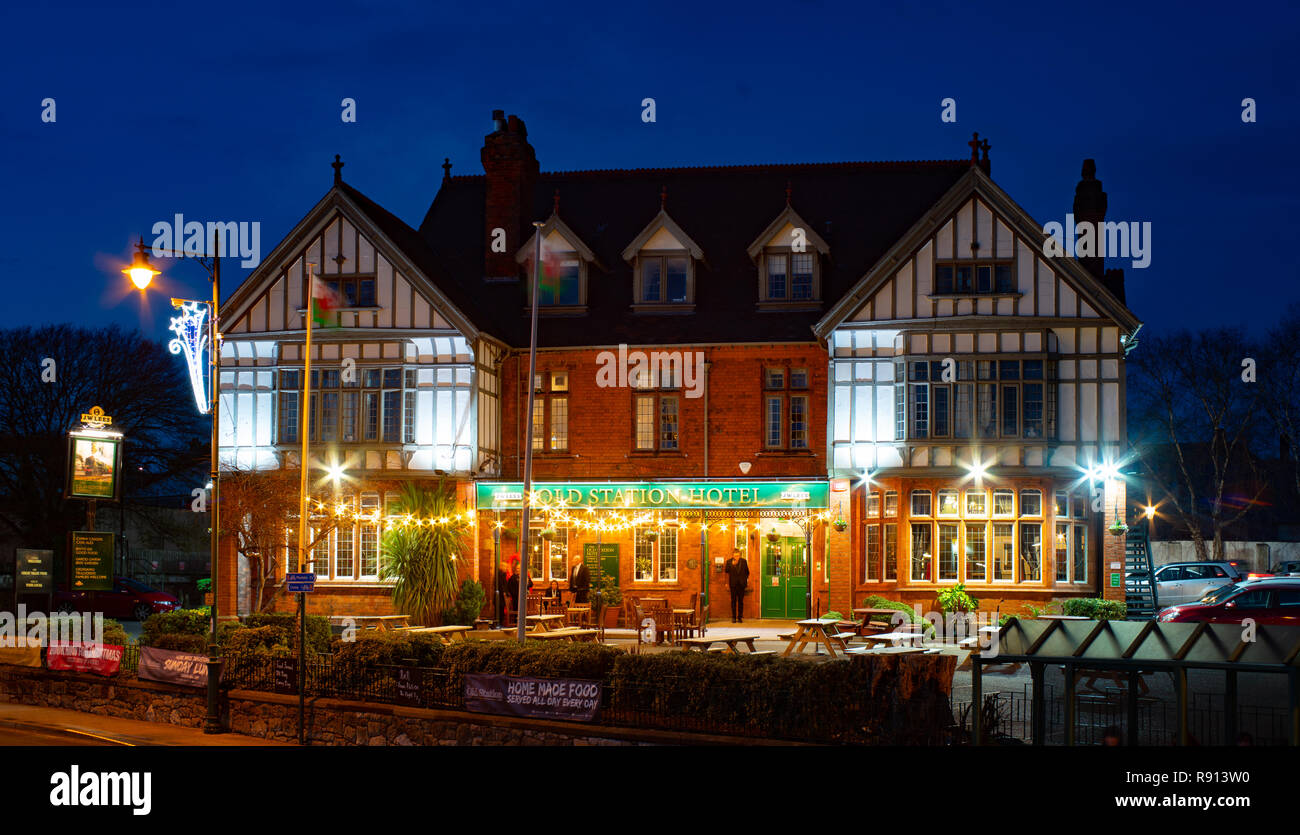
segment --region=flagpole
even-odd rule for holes
[[[523,515],[520,538],[521,548],[521,566],[518,597],[521,604],[517,609],[517,636],[521,645],[525,639],[525,615],[527,608],[527,581],[530,568],[529,534],[531,499],[533,444],[533,413],[534,409],[538,314],[539,301],[538,297],[541,268],[541,235],[543,222],[532,222],[535,229],[535,247],[531,297],[531,324],[529,366],[527,381],[528,391],[526,421],[525,468],[523,492]]]
[[[313,307],[315,297],[314,286],[313,264],[306,263],[308,277],[306,306],[306,333],[304,373],[300,411],[300,438],[301,442],[300,465],[300,492],[297,572],[304,572],[307,539],[306,530],[308,516],[307,505],[309,427],[312,331]]]

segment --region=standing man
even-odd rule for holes
[[[578,604],[588,604],[588,598],[590,587],[590,574],[581,556],[575,556],[573,562],[573,568],[569,586],[570,590],[573,594],[573,603]]]
[[[726,564],[724,570],[727,576],[730,594],[733,623],[743,623],[743,610],[744,596],[747,589],[749,574],[748,563],[738,548],[733,550],[733,554]]]
[[[502,559],[496,572],[496,580],[494,593],[495,601],[496,623],[503,628],[506,624],[506,611],[507,585],[509,581],[508,563]]]

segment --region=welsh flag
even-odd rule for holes
[[[344,301],[338,292],[327,285],[313,277],[311,291],[311,318],[317,327],[334,328],[340,327],[340,318],[339,311],[344,305]]]
[[[542,274],[539,283],[539,295],[543,304],[553,304],[559,302],[558,296],[560,289],[563,257],[562,252],[549,246],[543,240],[542,247]]]

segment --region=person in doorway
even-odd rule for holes
[[[502,626],[506,625],[506,602],[508,594],[507,589],[510,574],[507,561],[502,559],[496,572],[494,595],[495,600],[496,622]]]
[[[574,557],[569,587],[573,594],[573,603],[583,605],[588,604],[588,599],[590,588],[590,574],[581,556]]]
[[[731,601],[732,619],[733,623],[743,623],[743,610],[744,598],[748,583],[749,573],[748,563],[739,549],[733,549],[733,554],[724,567],[724,571],[727,577]]]
[[[505,585],[506,594],[510,601],[510,607],[517,618],[519,614],[519,586],[520,558],[518,554],[513,554],[510,560],[510,572]],[[527,579],[527,588],[531,589],[533,584],[531,578]]]

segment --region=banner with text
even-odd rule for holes
[[[122,646],[106,645],[99,646],[89,643],[75,643],[73,644],[51,644],[47,650],[47,665],[49,669],[78,672],[86,672],[106,676],[112,676],[118,673],[124,649]]]
[[[37,667],[42,667],[41,646],[40,641],[30,640],[24,636],[0,640],[0,664],[7,664],[16,666]]]
[[[205,655],[160,649],[153,647],[141,647],[138,669],[138,678],[188,686],[206,687],[208,675],[208,659]]]
[[[465,704],[468,711],[542,719],[559,719],[573,721],[593,721],[598,713],[601,700],[602,685],[599,681],[535,678],[488,674],[467,674],[465,678]]]
[[[824,508],[828,506],[829,482],[741,482],[711,481],[698,482],[533,482],[534,505],[561,504],[577,511],[589,507],[599,509],[727,509],[737,511],[788,508],[793,510]],[[477,506],[482,510],[522,508],[523,488],[522,483],[478,482],[477,487]]]

